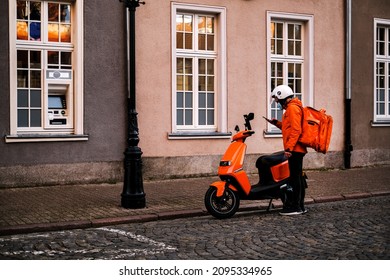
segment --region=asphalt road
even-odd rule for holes
[[[196,260],[253,259],[275,260],[280,259],[295,260],[310,259],[383,260],[390,260],[390,196],[382,196],[309,205],[309,213],[300,216],[288,217],[279,216],[277,211],[266,213],[261,211],[242,213],[226,220],[218,220],[210,216],[140,223],[96,228],[16,235],[0,237],[0,259],[22,259],[26,260],[65,259],[81,260],[92,259],[121,259]]]

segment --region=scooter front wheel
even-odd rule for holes
[[[240,202],[240,198],[238,197],[237,193],[232,190],[227,188],[224,193],[221,197],[217,197],[217,189],[214,187],[210,187],[206,193],[204,201],[205,202],[205,206],[209,213],[216,218],[221,219],[229,218],[235,214],[239,207]]]

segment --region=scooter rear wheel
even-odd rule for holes
[[[206,193],[204,201],[205,202],[205,206],[209,213],[216,218],[221,219],[229,218],[235,214],[239,207],[240,202],[240,198],[238,197],[237,193],[232,190],[227,188],[225,192],[222,197],[217,197],[217,189],[211,186]]]

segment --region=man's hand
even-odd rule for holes
[[[286,158],[288,158],[292,156],[292,153],[288,151],[284,151],[286,152],[284,154]]]
[[[276,125],[278,121],[277,119],[273,118],[274,119],[269,119],[263,116],[264,119],[268,122],[276,126]]]

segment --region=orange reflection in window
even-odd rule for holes
[[[48,40],[52,42],[58,42],[59,40],[59,24],[51,23],[49,24],[48,25]]]
[[[28,40],[28,26],[27,22],[18,21],[17,24],[17,39],[22,40]]]
[[[69,25],[62,24],[60,25],[55,23],[51,23],[49,24],[48,25],[48,40],[52,42],[60,42],[59,40],[61,39],[61,42],[67,42],[71,42],[71,26]]]
[[[71,42],[71,30],[70,25],[61,24],[60,26],[61,42]]]

